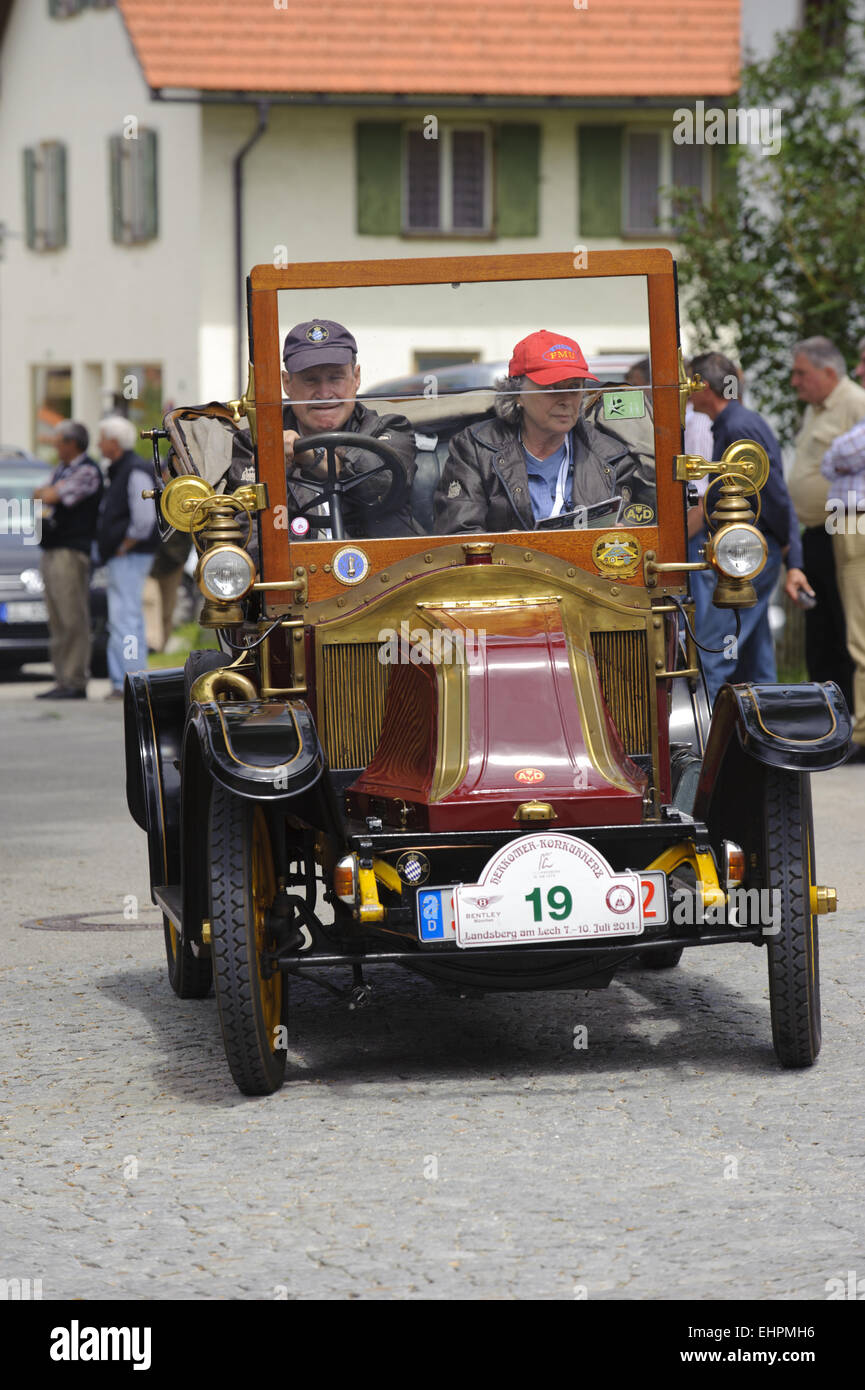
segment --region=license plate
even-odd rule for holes
[[[33,601],[9,601],[4,606],[6,610],[6,620],[10,623],[47,623],[47,608],[43,601],[35,600]]]
[[[417,890],[417,904],[419,939],[424,942],[455,941],[456,931],[453,900],[454,886],[442,888],[426,888]]]
[[[644,871],[639,874],[642,895],[641,912],[643,923],[656,926],[669,924],[669,913],[666,875],[660,871]]]

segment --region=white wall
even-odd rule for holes
[[[803,0],[741,0],[742,11],[741,22],[743,60],[754,58],[765,59],[773,51],[779,32],[791,29],[800,23],[803,9]]]
[[[290,260],[302,261],[572,251],[578,239],[577,120],[616,124],[634,117],[626,110],[597,113],[489,110],[484,119],[538,121],[542,124],[540,208],[541,236],[494,239],[375,237],[356,232],[355,124],[358,120],[394,119],[393,107],[280,107],[271,108],[268,131],[247,156],[244,233],[245,266],[273,262],[278,247],[287,247]],[[508,356],[514,342],[514,324],[524,333],[543,326],[569,331],[564,323],[540,323],[537,290],[527,285],[519,301],[510,300],[499,314],[497,301],[491,297],[483,316],[457,324],[446,303],[437,312],[426,291],[375,292],[348,323],[359,342],[365,383],[412,371],[414,350],[467,348],[491,360]],[[209,235],[202,270],[202,384],[204,397],[224,397],[236,391],[235,354],[225,349],[233,335],[234,314],[230,192],[232,157],[255,128],[255,112],[249,108],[210,106],[203,111],[204,215]],[[581,306],[580,324],[570,325],[586,353],[643,350],[648,345],[643,308],[632,314],[611,311],[609,288],[598,282]],[[284,305],[284,329],[309,316],[342,318],[332,297],[309,294]],[[641,246],[645,241],[588,240],[588,250],[616,246]],[[479,119],[476,113],[438,111],[440,120]]]
[[[5,260],[0,266],[0,435],[5,443],[31,446],[31,365],[52,363],[73,366],[73,413],[93,427],[100,366],[104,387],[116,388],[116,364],[142,361],[162,364],[164,396],[182,401],[198,396],[198,332],[200,263],[202,258],[200,195],[200,112],[198,107],[152,103],[118,11],[89,11],[65,20],[50,19],[46,0],[15,0],[0,56],[0,216],[17,236],[7,238]],[[119,246],[111,241],[108,141],[129,114],[159,132],[159,237],[140,248]],[[24,237],[23,149],[42,140],[62,139],[67,145],[68,245],[62,251],[39,253],[27,249]]]

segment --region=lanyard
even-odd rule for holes
[[[571,460],[571,436],[567,434],[564,441],[564,450],[563,459],[559,469],[556,486],[555,499],[549,516],[556,517],[561,514],[565,506],[565,491]],[[543,462],[528,450],[523,442],[522,447],[529,456],[537,464]],[[536,476],[543,477],[539,472]]]
[[[557,481],[554,505],[550,515],[557,518],[563,510],[565,505],[565,490],[571,457],[571,445],[570,434],[565,437],[564,446],[565,450],[563,460],[559,470]]]

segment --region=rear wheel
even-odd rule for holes
[[[227,1059],[236,1084],[245,1095],[272,1094],[283,1083],[286,1055],[281,1036],[285,1002],[282,976],[278,971],[266,979],[262,973],[262,953],[275,944],[267,926],[267,916],[277,890],[270,838],[263,808],[230,794],[218,784],[213,787],[209,827],[210,895],[212,958],[219,1016]]]
[[[797,1068],[813,1065],[821,1047],[821,1022],[817,922],[810,909],[810,890],[814,880],[813,827],[809,775],[767,768],[765,788],[765,850],[767,886],[772,890],[775,913],[768,940],[768,961],[771,1019],[775,1053],[784,1067]]]
[[[163,919],[169,983],[179,998],[203,998],[208,994],[212,983],[212,964],[209,958],[196,956],[193,952],[190,943],[181,936],[168,916],[163,913]]]

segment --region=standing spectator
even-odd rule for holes
[[[645,357],[634,362],[625,375],[625,382],[629,385],[636,387],[645,387],[650,385],[650,376],[651,370],[649,357]]]
[[[828,509],[826,527],[832,538],[838,584],[843,606],[848,651],[855,665],[853,688],[855,715],[852,734],[854,747],[848,761],[865,762],[865,418],[851,430],[835,439],[825,454],[820,470],[829,483]]]
[[[836,576],[833,540],[826,530],[828,483],[820,471],[824,455],[834,439],[850,430],[865,414],[865,390],[848,377],[843,356],[829,339],[814,336],[795,345],[791,381],[799,399],[807,403],[801,428],[796,440],[796,454],[789,480],[789,490],[800,522],[805,528],[802,538],[804,565],[818,601],[815,608],[805,614],[805,656],[809,676],[813,681],[837,681],[851,709],[853,704],[853,664],[847,648],[845,619]]]
[[[148,648],[160,652],[164,650],[173,630],[173,620],[178,592],[191,545],[188,535],[176,530],[168,540],[158,540],[152,566],[143,591],[143,607]]]
[[[803,568],[798,524],[784,479],[780,446],[771,428],[758,413],[745,408],[738,400],[738,371],[732,361],[718,352],[696,355],[690,366],[707,384],[691,397],[695,410],[710,417],[713,442],[712,460],[719,460],[728,446],[739,439],[751,439],[761,444],[769,456],[770,474],[762,492],[760,514],[756,523],[767,540],[768,554],[766,565],[753,581],[758,604],[738,610],[742,625],[736,642],[734,610],[715,608],[712,601],[716,579],[710,572],[693,572],[691,584],[695,602],[695,627],[698,640],[714,650],[700,653],[711,702],[724,682],[775,682],[777,678],[773,642],[768,614],[769,602],[784,560],[788,566],[786,592],[797,603],[800,592],[811,593]],[[690,509],[700,515],[700,530],[689,514],[689,559],[700,559],[699,550],[707,540],[700,507]],[[737,383],[730,396],[731,383]]]
[[[90,555],[104,483],[99,465],[87,454],[89,435],[85,425],[69,420],[59,423],[55,433],[55,445],[59,461],[48,484],[35,490],[33,497],[54,508],[43,520],[41,540],[42,558],[41,564],[56,684],[36,699],[85,698],[91,647],[91,627],[89,597]]]
[[[122,698],[124,675],[146,667],[147,648],[142,607],[142,588],[152,564],[157,541],[154,501],[141,499],[142,490],[153,487],[152,474],[144,460],[132,451],[136,440],[135,426],[124,417],[114,416],[100,422],[99,449],[109,462],[108,475],[109,483],[99,514],[96,539],[100,560],[108,569],[108,613],[109,635],[107,654],[112,689],[107,698]]]

